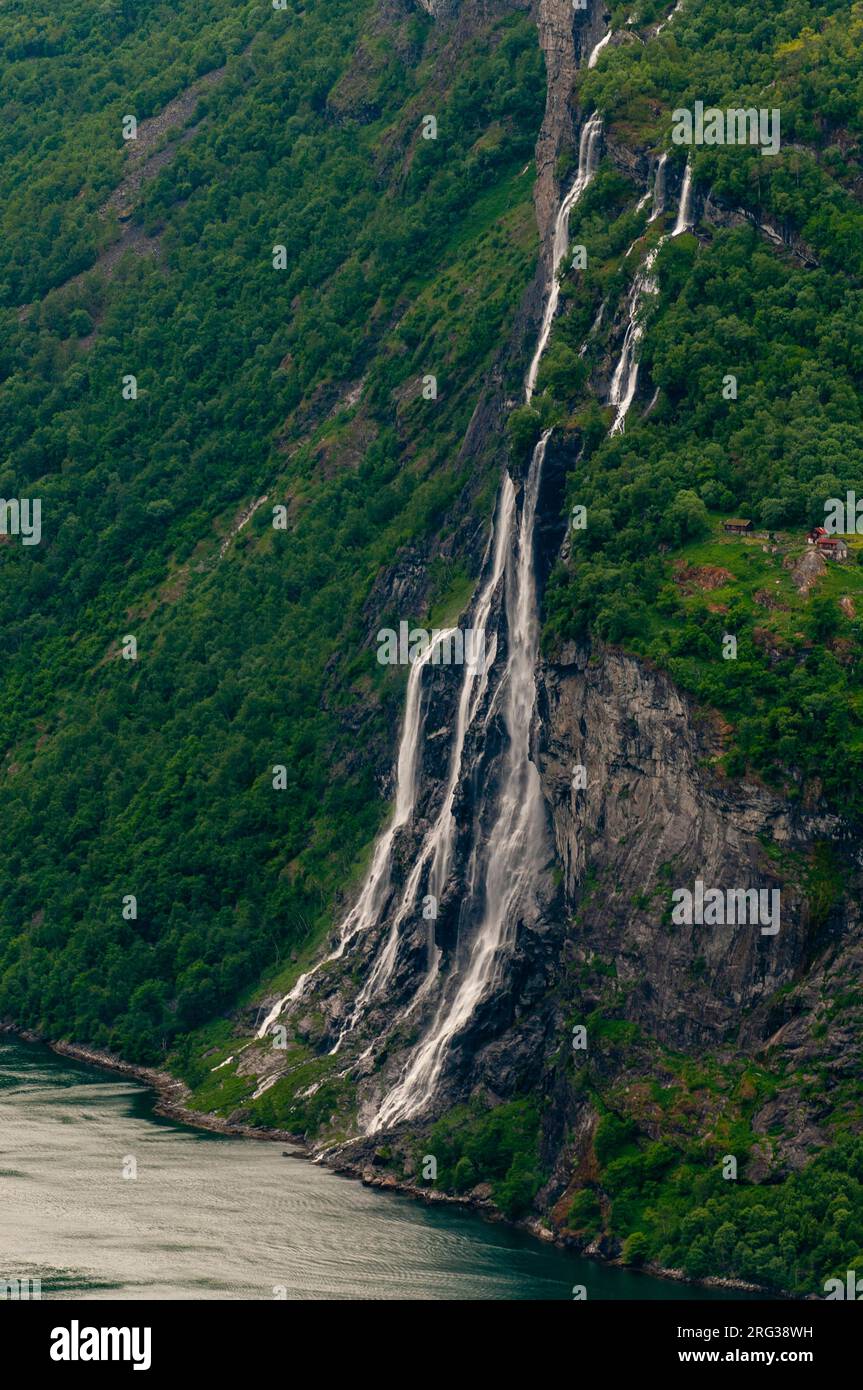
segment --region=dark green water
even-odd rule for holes
[[[44,1047],[0,1038],[0,1279],[40,1278],[43,1298],[90,1299],[408,1299],[569,1300],[577,1283],[586,1286],[588,1299],[714,1299],[727,1297],[612,1269],[570,1255],[465,1212],[435,1209],[337,1177],[319,1166],[282,1156],[283,1145],[213,1135],[154,1117],[152,1093],[140,1085],[60,1057]],[[133,1159],[138,1176],[124,1176]]]

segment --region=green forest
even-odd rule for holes
[[[459,461],[458,450],[484,373],[536,263],[536,235],[529,168],[544,98],[541,56],[528,15],[504,16],[480,33],[441,83],[428,17],[411,12],[391,31],[378,32],[371,1],[313,0],[280,13],[256,3],[117,4],[102,11],[78,0],[58,10],[10,3],[0,13],[2,237],[0,241],[0,493],[42,499],[42,544],[0,546],[0,730],[5,794],[0,836],[0,1015],[151,1063],[163,1060],[175,1039],[226,1009],[324,924],[384,813],[369,759],[359,755],[351,728],[359,722],[386,770],[404,679],[382,680],[364,607],[380,569],[406,545],[420,552],[444,541],[467,485],[479,521],[490,513],[496,480],[488,460]],[[143,122],[206,73],[224,67],[179,128],[158,132],[154,151],[173,154],[138,191],[129,235],[105,199],[123,173],[123,116]],[[464,573],[438,564],[428,602],[442,604]],[[268,499],[232,541],[239,518],[263,494]],[[438,377],[438,399],[422,398],[425,374]],[[422,139],[426,113],[438,119],[438,140]],[[151,38],[167,29],[174,61]],[[274,791],[273,767],[287,768],[286,788]],[[137,639],[137,660],[122,655],[128,635]],[[274,269],[276,246],[286,247],[286,268]]]

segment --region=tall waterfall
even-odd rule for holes
[[[422,673],[425,667],[431,661],[438,646],[451,637],[453,629],[442,632],[411,667],[408,683],[404,720],[398,753],[396,802],[392,819],[376,842],[371,863],[359,897],[340,925],[337,946],[310,971],[300,976],[291,991],[276,1002],[259,1028],[257,1037],[265,1036],[286,1006],[301,996],[310,981],[324,965],[341,957],[350,941],[359,933],[377,922],[390,891],[393,851],[397,833],[411,818],[416,801],[418,764],[424,720]]]
[[[535,673],[539,647],[539,620],[534,567],[534,532],[543,467],[549,435],[547,430],[536,445],[524,485],[520,516],[516,513],[514,484],[508,473],[503,480],[497,509],[494,559],[477,603],[486,620],[502,601],[508,641],[506,667],[492,696],[462,686],[446,795],[437,821],[428,834],[414,872],[418,885],[424,861],[431,857],[430,887],[441,891],[446,882],[455,831],[452,803],[462,775],[465,734],[476,718],[482,741],[501,714],[506,737],[498,779],[487,778],[480,798],[493,798],[491,830],[482,836],[483,806],[476,815],[461,920],[469,921],[472,907],[478,912],[478,923],[466,940],[459,942],[455,967],[442,983],[432,1020],[370,1124],[370,1133],[385,1129],[423,1110],[432,1100],[451,1044],[498,982],[502,965],[526,908],[531,909],[538,867],[541,863],[545,825],[539,774],[530,757],[529,742],[536,698]],[[531,400],[559,298],[558,273],[569,246],[569,213],[595,174],[602,119],[596,114],[585,124],[580,137],[578,176],[560,206],[554,229],[550,283],[537,347],[525,381],[525,400]],[[427,978],[423,992],[433,983]]]
[[[468,897],[485,901],[483,914],[466,958],[454,979],[454,991],[443,991],[429,1030],[414,1051],[398,1084],[386,1095],[371,1126],[371,1133],[388,1127],[424,1109],[432,1098],[452,1040],[464,1027],[498,980],[505,952],[512,944],[521,912],[532,891],[537,867],[542,861],[544,818],[539,772],[529,756],[529,741],[536,697],[535,676],[539,637],[533,549],[537,501],[549,432],[544,433],[534,451],[526,483],[514,554],[509,555],[505,578],[505,603],[509,632],[509,655],[501,686],[507,742],[495,823],[486,844],[475,845],[468,882]],[[486,730],[496,709],[493,701],[483,720]],[[513,487],[507,476],[503,487]]]
[[[648,253],[631,286],[628,301],[628,320],[620,356],[613,376],[609,394],[609,403],[617,409],[610,433],[615,434],[624,430],[626,417],[636,393],[639,369],[637,350],[644,331],[641,313],[645,296],[656,292],[658,287],[653,272],[659,253],[670,237],[666,235],[661,237]],[[692,169],[688,161],[683,177],[678,213],[671,238],[678,236],[692,225]],[[664,154],[661,161],[663,172],[663,200],[664,196]],[[657,181],[661,175],[657,168]]]
[[[464,889],[459,915],[459,936],[450,969],[441,969],[441,953],[430,939],[426,973],[399,1019],[425,1005],[426,1029],[370,1124],[372,1133],[421,1111],[433,1097],[452,1042],[497,983],[520,920],[537,912],[535,892],[547,834],[539,776],[528,749],[536,699],[535,672],[539,648],[539,617],[534,565],[534,532],[549,430],[537,442],[521,493],[508,473],[503,476],[471,626],[487,635],[484,661],[465,664],[449,741],[447,778],[402,887],[395,883],[399,840],[416,826],[427,699],[423,676],[436,650],[432,646],[411,667],[399,747],[395,805],[391,819],[376,841],[371,864],[356,902],[340,924],[334,948],[271,1008],[257,1035],[265,1036],[286,1007],[308,993],[321,970],[374,928],[378,932],[368,973],[331,1052],[338,1052],[372,1003],[383,996],[396,968],[402,943],[413,935],[421,892],[440,900],[453,876],[457,829],[454,803],[470,769],[466,741],[491,750],[465,844],[459,843],[459,866]],[[554,226],[549,284],[538,342],[525,382],[525,399],[530,402],[559,301],[558,273],[569,249],[569,214],[596,172],[602,121],[597,113],[586,122],[580,136],[578,176],[561,204]],[[506,635],[506,663],[497,663],[498,643]],[[362,1057],[376,1050],[374,1041]]]
[[[525,389],[526,399],[529,403],[534,393],[541,359],[546,349],[559,302],[560,286],[557,272],[568,251],[569,241],[568,233],[569,219],[572,208],[581,197],[596,171],[599,142],[602,126],[601,117],[596,113],[585,123],[580,136],[578,173],[572,187],[562,202],[555,222],[552,258],[551,279],[537,345],[527,376]]]
[[[453,803],[462,768],[465,737],[486,694],[489,670],[497,653],[497,637],[490,634],[484,663],[465,667],[457,713],[446,788],[439,813],[426,835],[406,884],[383,951],[379,954],[332,1051],[337,1052],[346,1036],[356,1025],[369,1003],[380,993],[392,974],[395,964],[400,932],[409,914],[415,911],[420,884],[427,872],[429,892],[439,901],[449,874],[455,828]],[[487,576],[481,589],[474,616],[478,629],[487,633],[493,605],[505,568],[515,518],[515,491],[508,476],[499,498],[490,551]],[[433,951],[429,966],[432,972],[438,962]],[[407,717],[402,743],[409,733]],[[419,729],[412,726],[410,736],[416,737]]]

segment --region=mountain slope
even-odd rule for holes
[[[526,164],[539,118],[540,58],[527,16],[505,5],[443,37],[411,5],[327,7],[271,15],[201,98],[190,134],[133,201],[134,239],[106,270],[99,244],[126,235],[110,215],[89,218],[89,271],[20,312],[13,305],[30,291],[10,270],[1,402],[6,496],[42,496],[44,543],[4,548],[2,737],[6,783],[2,1006],[19,1020],[157,1061],[172,1038],[223,1007],[316,923],[382,815],[374,787],[389,769],[388,729],[399,707],[401,681],[366,658],[379,618],[364,611],[382,566],[401,550],[416,579],[404,600],[416,617],[466,591],[489,457],[458,453],[501,330],[534,272],[535,243]],[[92,104],[69,137],[76,148],[108,139],[119,180],[122,113],[151,109],[138,19],[112,61],[136,81],[106,92],[97,80],[104,57],[79,49]],[[181,47],[200,17],[194,4],[175,19],[159,9],[162,39]],[[70,166],[67,177],[76,206],[94,207],[106,193]],[[422,140],[422,117],[437,112],[439,140]],[[178,72],[201,68],[196,37]],[[425,374],[438,376],[438,399],[422,398]],[[275,765],[289,769],[286,791],[273,791]],[[125,636],[137,637],[137,661],[122,659]],[[286,270],[273,269],[276,245],[287,246]],[[126,896],[137,897],[137,920],[122,917]],[[127,376],[137,377],[137,399],[123,399]],[[352,731],[364,725],[362,756]]]
[[[596,1253],[809,1294],[859,1261],[863,1240],[860,1060],[858,541],[843,569],[810,552],[805,532],[861,480],[859,4],[773,0],[748,13],[724,0],[626,6],[368,0],[363,5],[119,7],[104,34],[72,5],[60,21],[5,7],[6,73],[20,132],[7,140],[0,403],[6,496],[42,497],[43,544],[2,546],[4,783],[0,1012],[16,1023],[176,1069],[200,1108],[302,1134],[334,1164],[377,1181],[459,1193]],[[377,631],[401,623],[485,628],[496,655],[482,680],[454,666],[395,672],[376,661]],[[674,146],[672,111],[698,102],[782,109],[781,151]],[[699,882],[725,890],[780,894],[780,931],[675,921],[674,893]],[[55,139],[37,85],[48,70],[71,114]],[[121,120],[137,113],[141,145],[122,154]],[[544,345],[535,392],[523,384],[538,342]],[[154,33],[173,60],[154,62]]]

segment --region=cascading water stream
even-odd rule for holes
[[[258,1030],[257,1037],[265,1036],[284,1008],[302,995],[308,983],[326,963],[339,959],[354,936],[376,923],[390,890],[393,849],[397,833],[411,818],[416,801],[418,764],[423,725],[422,673],[440,645],[453,635],[454,629],[446,629],[412,665],[408,681],[404,721],[398,753],[396,802],[392,819],[376,842],[371,865],[356,903],[341,923],[337,947],[310,971],[301,975],[289,993],[276,1002]]]
[[[675,237],[686,231],[692,224],[692,169],[691,162],[688,161],[685,168],[682,183],[677,219],[671,235]]]
[[[524,490],[514,547],[506,547],[504,599],[508,636],[507,668],[484,717],[482,733],[487,734],[501,698],[506,739],[493,826],[484,845],[474,843],[466,899],[483,904],[480,922],[453,974],[451,990],[442,989],[430,1027],[411,1055],[398,1082],[384,1098],[368,1130],[373,1134],[423,1110],[432,1099],[453,1039],[461,1032],[493,987],[541,863],[545,829],[539,773],[530,756],[529,741],[536,699],[535,673],[539,643],[539,622],[534,566],[534,530],[543,467],[550,431],[545,432],[535,447]],[[573,187],[563,200],[555,223],[550,285],[537,346],[525,383],[525,400],[532,400],[543,352],[547,344],[559,298],[558,271],[569,250],[569,213],[595,173],[602,119],[596,113],[583,127],[579,147],[579,172]],[[461,775],[461,754],[457,770],[453,761],[443,837],[449,837],[445,857],[448,866],[454,823],[450,805]],[[503,480],[500,511],[506,503],[514,518],[514,487],[508,474]],[[441,864],[440,884],[446,881]],[[481,702],[473,701],[474,714]]]
[[[588,65],[588,69],[593,69],[596,65],[600,53],[608,44],[613,36],[610,30],[596,45],[589,56]]]
[[[446,788],[439,813],[426,836],[405,888],[385,946],[355,1002],[354,1008],[332,1051],[337,1053],[346,1035],[353,1029],[370,1001],[382,990],[394,968],[400,931],[409,913],[414,909],[422,876],[429,866],[429,892],[439,900],[448,875],[455,827],[452,806],[462,766],[465,737],[487,688],[489,670],[496,656],[497,638],[492,634],[482,663],[466,666],[461,688]],[[494,599],[504,572],[515,517],[515,494],[511,481],[507,476],[499,501],[492,540],[491,565],[476,607],[474,619],[480,631],[487,633]],[[429,961],[429,973],[433,971],[436,961]]]
[[[596,112],[586,123],[581,133],[579,145],[579,170],[572,187],[562,202],[555,223],[552,257],[551,280],[536,349],[527,376],[525,389],[526,399],[529,403],[534,393],[541,359],[546,349],[559,302],[560,288],[557,272],[567,253],[569,243],[568,232],[569,216],[572,208],[582,195],[596,170],[596,156],[602,125],[601,117]]]
[[[626,416],[634,398],[637,387],[639,365],[636,355],[636,350],[643,334],[643,326],[640,320],[641,307],[646,294],[656,292],[656,283],[651,273],[662,242],[661,240],[647,255],[631,286],[628,301],[628,321],[620,356],[613,376],[609,394],[609,403],[617,409],[611,429],[611,435],[623,430]]]
[[[658,288],[653,273],[654,266],[662,248],[669,239],[668,235],[661,237],[648,253],[631,286],[628,301],[628,322],[621,351],[609,392],[609,403],[617,409],[610,433],[615,434],[624,430],[626,417],[636,393],[639,369],[637,349],[644,332],[641,311],[645,296],[656,292]],[[676,237],[691,227],[692,175],[691,164],[687,163],[683,178],[677,219],[670,237]],[[663,196],[664,200],[664,176],[663,172]]]
[[[655,35],[657,35],[663,31],[681,9],[683,4],[683,0],[678,0],[674,8],[666,19],[658,25],[655,31]]]
[[[539,624],[533,557],[536,513],[549,430],[534,449],[518,515],[515,485],[507,472],[503,478],[481,586],[473,615],[474,629],[491,634],[483,662],[465,665],[451,740],[447,779],[437,813],[427,830],[392,917],[388,932],[332,1052],[337,1052],[374,998],[381,995],[394,970],[405,921],[416,911],[417,896],[425,878],[428,892],[439,900],[449,880],[455,845],[454,799],[466,773],[465,746],[468,732],[479,718],[478,741],[484,741],[493,720],[501,713],[506,736],[498,777],[491,778],[475,825],[491,822],[491,834],[471,852],[467,896],[476,909],[477,926],[456,967],[442,978],[438,969],[440,953],[433,947],[426,976],[401,1018],[410,1013],[436,984],[441,988],[432,1022],[371,1124],[373,1131],[422,1109],[432,1097],[451,1043],[492,987],[532,887],[541,857],[545,825],[538,771],[529,756],[529,737],[534,713]],[[264,1037],[288,1004],[300,999],[323,966],[341,957],[351,942],[383,921],[392,909],[394,852],[399,833],[416,814],[418,769],[424,732],[423,670],[433,657],[431,648],[411,668],[399,751],[396,802],[392,819],[375,844],[372,861],[357,902],[340,925],[337,946],[272,1007],[257,1034]],[[559,208],[553,235],[550,282],[538,342],[525,383],[525,398],[530,402],[559,301],[558,273],[569,249],[569,214],[596,172],[602,118],[595,113],[580,132],[578,176]],[[490,674],[497,652],[497,617],[506,618],[507,665],[495,688],[490,688]]]
[[[511,946],[522,905],[531,888],[537,865],[541,860],[544,829],[540,775],[528,752],[535,701],[535,671],[540,639],[533,557],[534,529],[541,476],[549,434],[547,430],[535,448],[525,486],[515,562],[506,573],[506,607],[511,624],[505,685],[504,720],[508,739],[497,816],[489,839],[482,875],[485,899],[483,916],[471,946],[469,958],[457,977],[454,998],[442,997],[428,1033],[415,1050],[403,1077],[385,1098],[370,1128],[374,1133],[424,1109],[433,1097],[452,1039],[464,1028],[495,982],[505,950]]]
[[[493,722],[501,717],[506,737],[497,775],[481,793],[463,905],[475,907],[477,924],[456,947],[453,969],[441,975],[439,950],[433,946],[426,976],[399,1017],[407,1017],[435,986],[440,990],[430,1024],[367,1129],[374,1134],[424,1110],[433,1098],[453,1042],[497,984],[504,960],[527,908],[536,908],[534,890],[546,833],[539,775],[528,748],[535,707],[539,624],[534,565],[534,530],[549,430],[536,445],[524,487],[519,516],[513,479],[504,475],[474,614],[475,627],[491,636],[485,661],[464,668],[443,795],[394,910],[386,939],[332,1051],[336,1052],[393,974],[405,922],[414,914],[421,884],[437,899],[446,887],[454,854],[456,793],[466,774],[465,748],[468,731],[481,718],[474,742],[484,744]],[[356,904],[343,920],[336,948],[272,1008],[258,1034],[265,1035],[286,1005],[299,998],[324,964],[339,958],[358,935],[380,924],[392,909],[394,848],[399,833],[416,815],[418,770],[424,733],[423,670],[434,654],[431,648],[411,667],[399,753],[396,803],[392,820],[376,842],[371,865]],[[595,173],[602,120],[596,114],[585,124],[580,137],[578,177],[562,203],[555,223],[550,284],[537,347],[525,383],[525,399],[531,401],[559,299],[558,271],[568,251],[568,215]],[[630,323],[613,385],[621,420],[634,396],[637,377],[638,304],[653,286],[652,269],[666,236],[649,253],[630,295]],[[488,678],[497,652],[496,620],[502,604],[508,640],[506,668],[495,689]],[[691,222],[691,170],[686,166],[674,236]],[[664,155],[658,164],[654,188],[654,211],[664,200]],[[483,839],[479,826],[492,826]],[[373,1041],[362,1057],[375,1050]]]
[[[665,212],[665,173],[668,156],[667,152],[663,152],[659,159],[655,170],[652,208],[649,222],[653,222]]]

